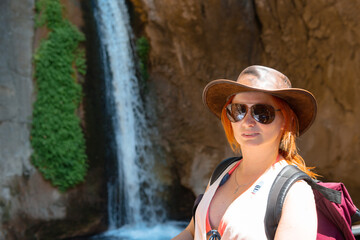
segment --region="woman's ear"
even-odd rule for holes
[[[285,121],[284,117],[283,119],[283,123],[282,121],[281,129],[282,133],[284,133],[286,124]]]
[[[283,110],[280,111],[280,112],[282,116],[282,122],[281,127],[280,131],[281,129],[281,134],[283,135],[285,130],[286,124],[284,114],[283,115]]]

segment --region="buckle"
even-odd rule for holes
[[[220,240],[221,238],[221,236],[217,230],[210,230],[207,234],[207,236],[211,236],[209,238],[209,240]]]

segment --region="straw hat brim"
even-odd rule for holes
[[[306,90],[298,88],[288,88],[268,90],[250,87],[228,79],[220,79],[212,81],[205,86],[202,97],[204,105],[219,118],[221,118],[221,113],[224,106],[231,96],[241,92],[261,92],[269,94],[284,100],[294,112],[298,118],[299,124],[299,135],[301,135],[311,126],[315,119],[317,110],[317,105],[316,100],[312,93]]]

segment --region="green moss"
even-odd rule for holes
[[[53,185],[64,191],[83,181],[86,174],[87,168],[85,149],[85,140],[80,125],[80,120],[76,113],[82,97],[82,90],[76,79],[76,71],[81,74],[85,74],[86,70],[84,51],[79,49],[79,43],[85,40],[84,35],[78,31],[76,27],[67,20],[62,17],[62,6],[58,0],[39,0],[36,2],[37,18],[37,26],[46,26],[50,31],[47,38],[42,41],[34,56],[36,85],[37,89],[37,98],[34,104],[32,128],[31,133],[31,143],[33,148],[32,161],[46,179],[50,180]]]
[[[149,76],[147,68],[148,64],[148,59],[150,47],[149,43],[146,37],[141,37],[137,39],[136,44],[136,51],[137,55],[139,58],[139,69],[142,80],[145,82],[148,80]]]

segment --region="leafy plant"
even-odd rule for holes
[[[42,41],[34,56],[35,68],[35,75],[37,91],[37,98],[34,104],[32,128],[31,133],[31,142],[33,149],[32,162],[39,170],[43,174],[44,178],[50,180],[53,185],[64,191],[83,181],[86,174],[87,168],[85,149],[85,140],[80,125],[80,120],[76,113],[81,101],[82,93],[82,88],[77,82],[77,72],[84,75],[86,72],[85,53],[79,47],[79,43],[85,40],[84,35],[78,31],[76,27],[67,20],[63,18],[63,8],[59,0],[38,0],[36,4],[37,18],[36,23],[38,27],[45,26],[49,31],[47,38]]]
[[[136,51],[139,58],[139,63],[140,73],[143,80],[145,81],[148,79],[149,75],[147,69],[148,62],[148,58],[150,46],[148,41],[146,37],[141,37],[137,39],[136,44]]]

